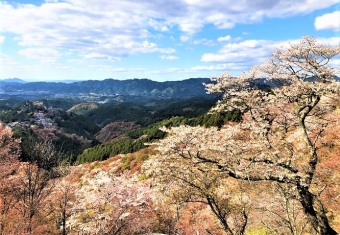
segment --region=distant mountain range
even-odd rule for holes
[[[95,80],[81,81],[69,83],[61,82],[26,82],[20,79],[14,78],[0,81],[0,98],[6,96],[26,97],[31,99],[32,97],[53,97],[57,98],[62,97],[80,98],[97,101],[99,100],[104,101],[108,99],[119,101],[131,101],[129,100],[135,101],[139,99],[158,99],[177,98],[186,99],[198,96],[208,97],[203,83],[210,83],[210,78],[192,78],[180,81],[174,81],[158,82],[147,79],[117,80],[111,79],[101,80],[103,81]]]
[[[43,98],[71,98],[76,100],[100,102],[105,103],[114,101],[123,102],[131,102],[140,103],[147,102],[153,99],[187,99],[195,97],[212,97],[217,95],[208,95],[203,84],[211,82],[209,78],[194,78],[178,81],[173,81],[159,82],[146,79],[117,80],[113,79],[99,80],[93,80],[70,82],[26,82],[17,78],[0,80],[0,99],[13,98],[24,100],[29,99],[31,100]],[[269,87],[275,86],[275,84],[260,78],[252,85],[264,90]],[[339,81],[339,77],[334,77]]]
[[[18,78],[7,78],[9,79],[0,80],[0,84],[3,83],[25,83],[27,82],[23,80]]]

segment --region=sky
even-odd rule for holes
[[[226,70],[235,75],[249,70],[252,65],[263,63],[275,47],[300,40],[305,35],[316,37],[323,43],[335,45],[340,43],[340,0],[183,0],[9,0],[0,2],[0,79],[19,78],[28,81],[88,80],[148,78],[155,81],[172,81],[192,78],[217,76]],[[340,58],[333,60],[333,66],[340,66]]]

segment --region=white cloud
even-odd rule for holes
[[[339,45],[340,41],[340,37],[331,37],[329,38],[318,38],[319,43],[323,44],[332,45],[334,46]]]
[[[0,44],[4,43],[5,39],[5,37],[0,35]]]
[[[215,63],[215,65],[211,66],[195,67],[198,69],[219,70],[242,71],[246,71],[250,69],[253,65],[260,64],[270,57],[271,52],[277,47],[290,45],[288,43],[297,43],[302,39],[296,39],[292,40],[281,41],[259,40],[246,40],[238,42],[230,43],[225,44],[224,46],[215,53],[206,53],[202,55],[201,60],[203,62],[211,63]],[[318,38],[318,40],[321,44],[338,45],[340,37],[332,37],[330,38]],[[334,66],[339,62],[338,57],[332,59],[330,65]]]
[[[181,37],[180,35],[180,39],[182,42],[186,42],[191,38],[188,36],[182,35]]]
[[[162,72],[165,73],[179,73],[177,74],[184,73],[189,73],[202,74],[202,72],[209,72],[210,76],[211,74],[211,72],[217,72],[219,73],[223,71],[230,70],[234,70],[239,71],[244,69],[245,67],[235,63],[220,63],[222,64],[217,64],[205,66],[204,65],[189,67],[191,68],[169,68]]]
[[[269,57],[270,53],[274,48],[274,47],[278,45],[278,42],[262,40],[247,40],[237,43],[228,43],[221,48],[217,53],[206,53],[202,55],[201,61],[204,62],[227,63],[237,63],[244,64],[246,68],[252,64],[256,64],[262,62]]]
[[[325,30],[340,31],[340,11],[333,11],[335,12],[325,14],[316,18],[314,24],[315,28],[318,30]]]
[[[13,60],[9,55],[5,54],[0,54],[0,68],[3,67],[1,70],[3,70],[5,68],[9,69],[14,68],[19,65],[18,64],[18,63]]]
[[[329,64],[329,65],[333,67],[338,68],[340,67],[340,56],[338,56],[338,57],[331,60]],[[340,74],[340,71],[338,71],[339,72]]]
[[[15,60],[14,58],[9,55],[5,54],[0,54],[0,78],[19,77],[15,74],[21,73],[25,74],[38,71],[41,69],[41,65],[24,65]],[[2,75],[2,73],[3,72],[7,75]]]
[[[26,49],[21,50],[17,53],[20,55],[23,55],[27,57],[28,58],[33,59],[48,60],[52,60],[56,59],[60,57],[60,53],[57,50],[49,48],[28,48]]]
[[[80,64],[84,62],[84,60],[76,59],[71,59],[67,60],[67,62],[75,64]]]
[[[217,53],[206,53],[202,55],[201,60],[203,62],[217,63],[212,68],[212,70],[225,71],[223,70],[236,71],[246,71],[250,69],[253,65],[263,63],[270,55],[274,48],[288,42],[281,42],[265,40],[245,40],[245,41],[230,43],[225,44]]]
[[[290,43],[297,43],[302,39],[296,39],[292,40],[282,41],[258,40],[245,40],[240,42],[228,43],[215,53],[206,53],[202,55],[201,62],[214,63],[209,65],[200,65],[187,68],[170,68],[163,72],[165,73],[190,74],[206,74],[219,73],[223,71],[229,71],[236,76],[243,71],[248,71],[253,65],[260,64],[270,57],[271,52],[277,47],[286,46]],[[318,41],[323,44],[337,45],[339,42],[339,37],[333,37],[331,38],[318,38]],[[335,67],[339,67],[340,63],[339,56],[332,59],[329,65]]]
[[[230,67],[228,67],[228,64],[216,64],[218,65],[202,66],[196,66],[191,68],[192,71],[224,71],[230,69]]]
[[[302,0],[298,1],[294,0],[278,0],[276,1],[260,0],[249,1],[245,0],[236,1],[230,0],[216,0],[212,1],[190,0],[185,0],[187,4],[182,7],[188,12],[184,15],[185,21],[180,21],[184,18],[177,18],[175,22],[179,25],[190,25],[195,24],[200,27],[195,28],[193,27],[186,29],[187,27],[181,27],[182,30],[188,33],[197,32],[202,29],[203,25],[212,24],[219,28],[225,29],[234,27],[236,24],[243,23],[252,23],[261,21],[264,17],[275,18],[279,18],[302,14],[306,14],[316,10],[326,8],[338,3],[338,0],[326,0],[321,2],[316,0]]]
[[[89,59],[97,59],[101,60],[102,59],[114,61],[118,61],[122,59],[119,57],[113,57],[109,55],[95,52],[91,52],[89,53],[85,55],[84,54],[84,58]]]
[[[20,46],[38,47],[42,45],[46,47],[64,52],[68,50],[83,57],[97,57],[110,59],[137,53],[152,53],[156,52],[165,53],[172,53],[176,51],[173,48],[159,47],[156,43],[146,40],[152,36],[147,28],[152,28],[161,32],[169,30],[168,25],[161,21],[153,20],[148,15],[144,15],[143,9],[136,7],[130,2],[122,2],[122,4],[111,4],[95,2],[87,1],[73,1],[64,2],[53,2],[48,1],[40,6],[28,5],[13,6],[5,2],[0,7],[0,14],[4,20],[0,31],[9,32],[16,34]]]
[[[43,59],[39,60],[42,62],[40,63],[49,64],[55,65],[59,64],[58,60],[57,59],[49,58],[45,58],[47,59]]]
[[[59,65],[55,68],[60,69],[67,70],[71,70],[73,69],[69,66],[65,65]]]
[[[207,46],[214,46],[215,44],[213,40],[205,39],[197,39],[199,40],[195,40],[193,43],[196,45],[201,44]]]
[[[168,56],[164,55],[160,55],[162,56],[158,56],[163,60],[175,60],[179,58],[177,56],[173,56],[169,55]]]
[[[139,45],[137,44],[138,47],[137,52],[148,53],[159,52],[169,54],[176,52],[176,50],[172,48],[158,48],[156,44],[148,41],[144,41]]]
[[[316,0],[279,0],[275,1],[261,0],[248,1],[244,0],[237,1],[231,0],[199,1],[192,1],[172,0],[170,5],[165,1],[144,0],[146,1],[124,0],[109,1],[105,0],[66,0],[62,2],[48,0],[39,6],[25,4],[15,7],[6,2],[1,5],[0,13],[4,21],[3,30],[22,35],[22,43],[27,44],[34,43],[33,39],[48,40],[47,34],[51,40],[58,36],[62,36],[58,40],[75,39],[83,43],[87,40],[93,43],[105,36],[113,37],[125,35],[132,41],[139,38],[147,37],[145,29],[152,29],[162,32],[170,30],[176,26],[183,32],[189,34],[198,33],[206,24],[213,24],[219,28],[230,28],[239,23],[250,23],[259,21],[265,17],[284,17],[290,15],[304,14],[336,4],[339,0],[325,0],[321,2]],[[43,35],[35,35],[36,31]]]
[[[169,68],[164,72],[169,73],[178,73],[189,72],[185,70],[186,69],[180,68]]]
[[[128,68],[116,67],[108,65],[91,65],[90,67],[98,69],[100,71],[106,71],[113,72],[126,73],[143,72],[147,70],[143,68]]]
[[[61,1],[53,0],[47,0],[38,6],[30,4],[10,4],[14,1],[3,1],[0,5],[0,13],[2,21],[0,25],[0,32],[13,33],[21,46],[32,48],[45,47],[58,52],[61,56],[68,51],[82,58],[93,58],[114,59],[137,53],[155,53],[170,54],[177,51],[164,45],[161,39],[157,39],[157,35],[167,32],[175,36],[174,31],[180,30],[182,35],[179,40],[187,43],[194,34],[199,32],[207,25],[213,25],[218,28],[230,28],[240,23],[244,24],[258,22],[265,17],[273,18],[304,14],[336,4],[339,0],[325,0],[321,1],[315,0],[278,0],[274,1],[262,0],[247,1],[221,0],[208,1],[204,0],[172,0],[170,5],[168,1],[145,0],[141,1],[131,0],[117,0],[113,1],[101,0],[65,0]],[[18,53],[32,57],[31,52],[23,50]],[[199,40],[195,43],[205,43]]]
[[[219,42],[228,41],[232,38],[230,37],[232,36],[228,35],[224,37],[220,37],[216,40]]]

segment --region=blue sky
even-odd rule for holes
[[[44,0],[0,1],[0,79],[13,78],[15,77],[30,81],[37,80],[43,81],[54,80],[100,80],[108,78],[121,79],[148,78],[157,81],[166,81],[181,80],[194,77],[209,77],[216,76],[227,70],[236,75],[241,72],[249,70],[252,65],[262,63],[270,54],[274,47],[299,40],[306,35],[317,37],[325,44],[340,44],[340,4],[338,0],[196,0]],[[340,67],[340,58],[333,60],[333,66]]]

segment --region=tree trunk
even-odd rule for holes
[[[219,221],[224,231],[227,235],[234,235],[234,234],[230,228],[227,221],[226,217],[226,213],[222,212],[221,208],[218,205],[214,199],[208,196],[206,198],[209,206],[212,211],[215,215]]]
[[[337,235],[338,233],[330,227],[326,213],[324,208],[321,202],[318,198],[318,197],[313,194],[309,192],[308,188],[300,186],[298,189],[299,194],[301,203],[309,221],[314,229],[317,233],[319,235]]]
[[[62,213],[62,235],[67,235],[66,228],[66,209],[64,209]]]

